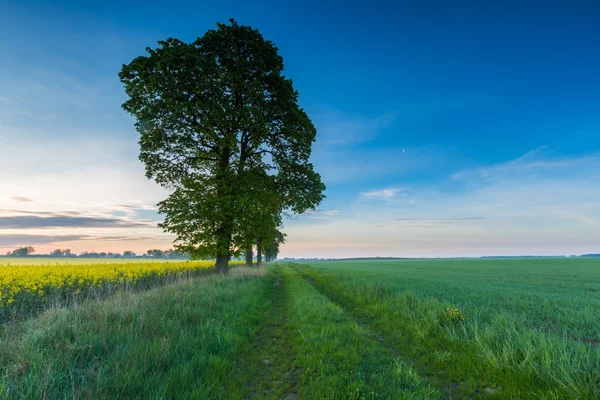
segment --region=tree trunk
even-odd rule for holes
[[[257,265],[260,266],[262,261],[262,239],[259,239],[257,242]]]
[[[231,150],[229,147],[224,147],[219,157],[219,166],[216,175],[216,186],[217,196],[222,202],[221,206],[224,211],[221,215],[221,219],[216,230],[216,255],[215,272],[221,274],[228,274],[228,265],[230,257],[230,248],[234,224],[234,218],[232,212],[233,208],[230,181],[228,181],[228,172]]]
[[[246,266],[250,267],[252,266],[253,256],[252,246],[249,246],[246,250],[245,252]]]
[[[220,232],[217,233],[219,236],[217,240],[217,252],[215,268],[216,273],[224,274],[228,274],[228,264],[230,259],[230,255],[229,248],[231,241],[231,237],[232,225],[231,223],[232,219],[226,216],[222,225],[221,224]]]
[[[215,272],[219,274],[228,274],[228,271],[229,255],[218,255],[216,258],[215,268]]]

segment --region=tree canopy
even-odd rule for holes
[[[25,246],[27,247],[22,247],[14,250],[7,253],[7,256],[18,257],[25,257],[30,255],[35,252],[35,249],[31,246]]]
[[[261,229],[276,229],[282,212],[302,213],[317,206],[323,198],[324,185],[309,160],[317,131],[305,111],[298,104],[298,94],[291,81],[283,75],[283,60],[272,42],[264,39],[259,31],[231,20],[229,24],[217,24],[217,28],[188,44],[173,38],[158,42],[157,49],[147,48],[147,55],[138,57],[123,67],[119,75],[129,98],[122,107],[136,118],[135,126],[140,135],[140,159],[145,165],[147,177],[171,190],[170,196],[159,204],[159,211],[166,216],[160,227],[177,235],[177,247],[197,258],[215,256],[217,271],[226,272],[229,258],[240,253]]]

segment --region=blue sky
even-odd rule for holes
[[[576,254],[600,251],[600,26],[600,6],[591,2],[410,2],[273,2],[152,2],[0,1],[0,55],[0,251],[31,243],[41,251],[67,246],[76,251],[168,248],[172,239],[156,228],[155,204],[167,194],[143,175],[132,118],[119,108],[125,97],[117,75],[120,67],[163,38],[176,37],[189,42],[230,17],[257,28],[278,46],[289,75],[300,93],[300,100],[319,130],[312,159],[327,186],[327,198],[316,212],[284,222],[289,239],[282,256],[447,256],[501,254]]]

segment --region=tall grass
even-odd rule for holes
[[[228,398],[221,383],[232,378],[235,354],[241,343],[254,333],[261,321],[261,314],[256,311],[264,307],[265,282],[262,270],[242,268],[232,271],[229,277],[212,276],[180,279],[176,283],[142,292],[120,291],[110,298],[100,301],[86,301],[76,307],[60,307],[47,310],[35,318],[0,326],[0,398],[76,398],[80,399],[123,398],[155,399],[164,398]]]

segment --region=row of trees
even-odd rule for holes
[[[189,258],[189,255],[180,251],[176,249],[162,250],[156,249],[152,249],[147,251],[145,255],[152,258],[179,259]]]
[[[251,261],[252,250],[256,245],[257,261],[274,259],[285,236],[279,229],[284,214],[299,214],[316,207],[323,199],[324,186],[309,160],[317,131],[308,116],[298,104],[298,94],[291,81],[283,75],[283,61],[274,44],[264,39],[257,30],[230,20],[230,24],[218,24],[216,28],[190,44],[171,38],[160,42],[157,49],[147,48],[147,55],[138,57],[123,67],[119,75],[129,98],[122,107],[136,118],[135,126],[140,135],[140,160],[145,164],[146,176],[170,190],[171,194],[157,206],[166,219],[159,225],[165,231],[176,235],[175,247],[195,258],[216,257],[216,271],[227,274],[229,259],[245,254],[246,259]]]
[[[162,250],[155,249],[151,249],[146,252],[139,255],[132,251],[128,250],[122,253],[102,252],[99,253],[95,252],[83,252],[79,257],[98,258],[122,258],[143,257],[169,259],[190,259],[189,255],[182,252],[176,249]]]
[[[69,249],[56,249],[48,254],[40,254],[37,256],[64,257],[101,258],[118,258],[147,257],[169,259],[190,259],[189,254],[183,253],[176,249],[163,250],[157,249],[149,249],[146,253],[139,255],[132,251],[127,250],[122,253],[106,252],[85,251],[78,255],[74,253]],[[276,259],[279,252],[279,244],[283,243],[286,235],[277,230],[274,238],[271,238],[263,248],[259,243],[258,247],[259,251],[257,257],[257,262],[260,263],[263,254],[267,262]],[[35,248],[31,246],[26,246],[7,252],[5,256],[12,257],[26,257],[30,256],[35,252]],[[244,256],[246,260],[247,265],[252,265],[254,256],[252,246],[245,250]]]
[[[57,249],[47,254],[40,254],[35,256],[68,257],[97,258],[119,258],[146,257],[170,259],[188,259],[190,258],[189,254],[183,253],[177,249],[161,250],[155,249],[149,250],[145,253],[138,256],[135,252],[127,250],[122,253],[106,252],[85,251],[78,255],[74,253],[69,249]],[[7,252],[5,256],[14,257],[25,257],[30,256],[36,251],[31,245],[26,247],[23,247]]]

